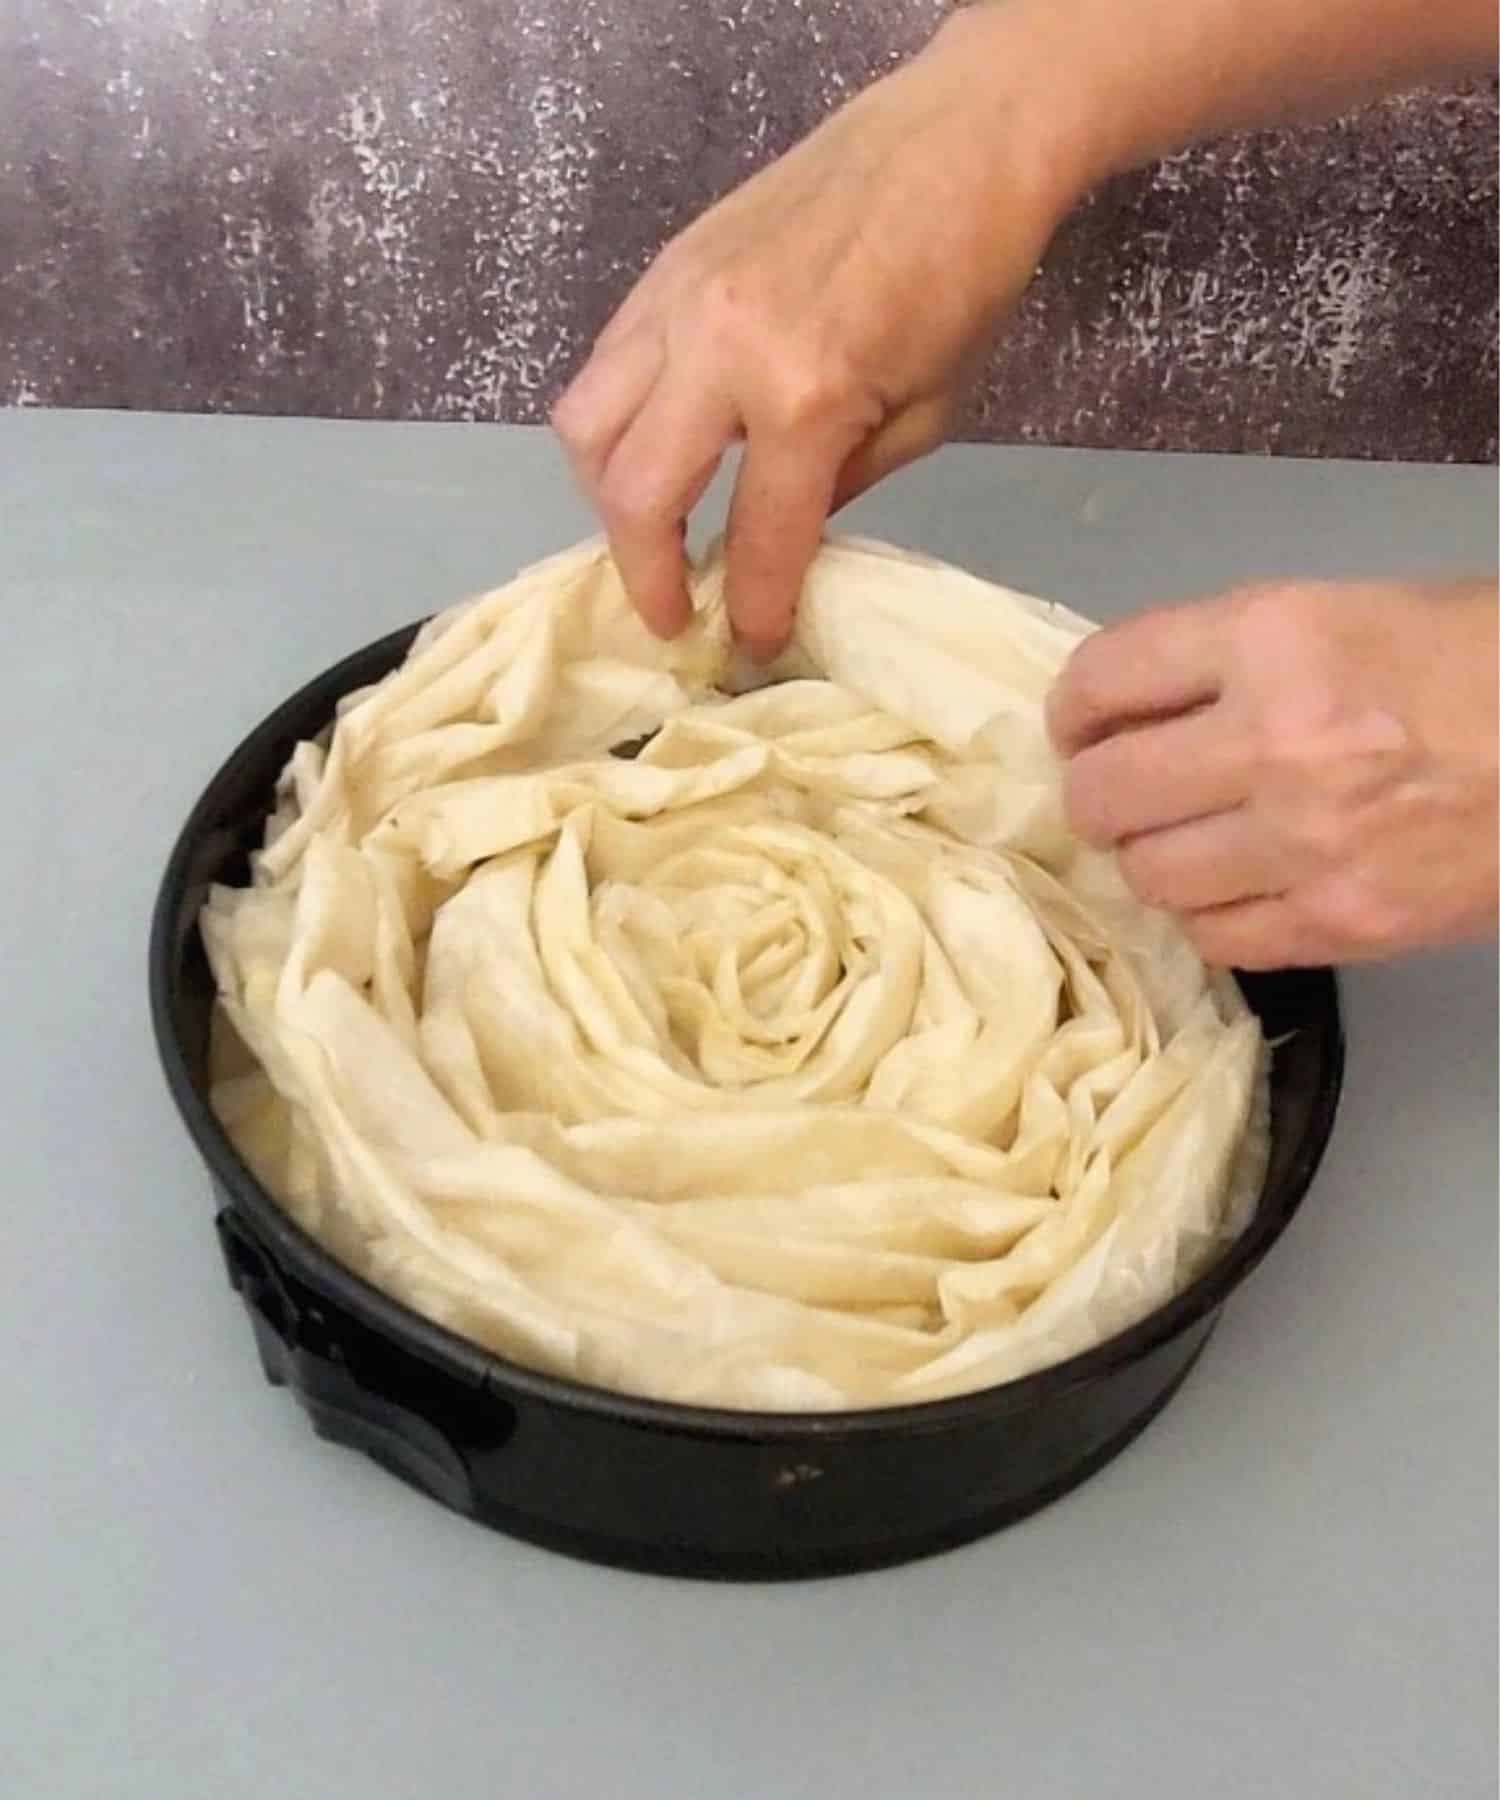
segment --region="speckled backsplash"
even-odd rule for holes
[[[9,0],[0,10],[0,401],[26,403],[419,418],[539,420],[634,276],[673,230],[930,33],[944,0],[393,0]],[[1493,462],[1497,446],[1497,127],[1493,84],[1458,93],[1398,98],[1323,129],[1231,141],[1110,186],[1073,217],[980,385],[965,434],[993,440]]]

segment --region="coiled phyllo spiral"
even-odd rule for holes
[[[1207,975],[1172,922],[1132,901],[1110,862],[1069,840],[1041,714],[1046,690],[1087,624],[1068,612],[875,544],[826,545],[807,580],[793,644],[765,684],[737,693],[716,555],[695,574],[696,622],[676,643],[654,641],[634,617],[606,551],[584,545],[429,623],[401,668],[343,704],[331,731],[292,756],[247,889],[215,889],[202,922],[221,997],[214,1104],[244,1157],[298,1220],[352,1266],[418,1311],[515,1360],[607,1388],[725,1407],[810,1410],[913,1402],[1000,1382],[1088,1347],[1162,1304],[1244,1225],[1260,1185],[1265,1147],[1262,1035],[1231,980]]]

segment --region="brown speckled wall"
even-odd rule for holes
[[[277,0],[10,0],[0,11],[0,402],[421,418],[539,419],[622,293],[666,236],[851,92],[926,39],[944,0]],[[1496,104],[1490,85],[1457,94],[1401,97],[1325,129],[1235,141],[1181,158],[1099,193],[1067,227],[974,399],[968,435],[1012,441],[1490,461],[1496,456]]]

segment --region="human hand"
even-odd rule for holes
[[[1493,61],[1492,0],[1453,0],[1441,8],[1404,0],[1218,0],[1141,0],[1123,33],[1117,0],[1007,0],[958,8],[919,57],[863,94],[669,244],[603,332],[590,359],[556,407],[553,419],[585,488],[599,510],[631,595],[649,624],[669,636],[688,619],[682,525],[731,441],[747,442],[729,519],[729,613],[748,649],[768,657],[786,636],[800,584],[830,510],[942,438],[969,365],[1025,284],[1061,216],[1096,181],[1207,136],[1341,107],[1388,85]]]
[[[1003,74],[975,71],[969,35],[992,27],[958,16],[915,61],[860,95],[788,154],[752,178],[669,244],[615,315],[552,415],[578,476],[599,511],[633,602],[654,631],[673,636],[689,619],[683,522],[733,440],[746,442],[726,529],[728,613],[750,653],[768,659],[786,641],[803,577],[832,509],[942,440],[969,365],[1003,312],[1030,279],[1047,238],[1080,189],[1050,122],[1032,117],[1033,94],[1007,99]]]
[[[1088,843],[1116,850],[1123,877],[1139,898],[1176,914],[1206,962],[1251,969],[1369,958],[1478,935],[1495,927],[1497,896],[1497,592],[1485,584],[1414,585],[1322,582],[1268,585],[1138,616],[1085,639],[1049,697],[1049,725],[1066,767],[1066,803],[1071,827]]]

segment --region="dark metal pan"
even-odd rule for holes
[[[155,907],[148,966],[154,1027],[169,1088],[212,1178],[218,1231],[231,1283],[248,1309],[266,1377],[294,1392],[320,1436],[357,1448],[454,1509],[527,1539],[587,1558],[659,1572],[734,1579],[824,1575],[895,1563],[967,1541],[1022,1517],[1068,1491],[1124,1449],[1171,1397],[1198,1357],[1224,1305],[1287,1226],[1307,1189],[1330,1135],[1343,1069],[1343,1041],[1335,978],[1327,969],[1245,977],[1242,986],[1274,1043],[1271,1154],[1256,1217],[1225,1256],[1189,1288],[1137,1326],[1081,1356],[997,1388],[909,1407],[833,1414],[762,1414],[681,1406],[620,1395],[520,1368],[428,1322],[352,1273],[297,1227],[249,1172],[209,1108],[206,1059],[214,989],[196,924],[210,882],[243,883],[281,771],[295,744],[325,728],[341,696],[382,676],[405,656],[415,626],[368,646],[308,684],[246,737],[202,793],[173,849]]]

